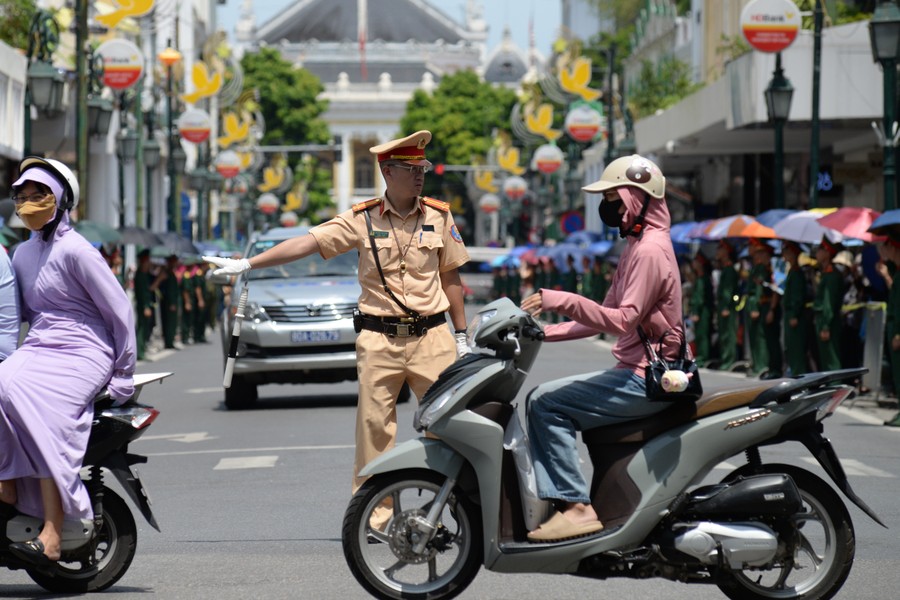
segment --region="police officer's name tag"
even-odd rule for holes
[[[381,231],[373,230],[371,233],[373,238],[388,238],[390,234],[386,231]]]

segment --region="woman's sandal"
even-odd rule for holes
[[[47,576],[51,576],[55,575],[58,568],[58,562],[51,559],[44,554],[45,547],[42,541],[37,537],[31,540],[23,542],[17,542],[9,544],[9,550],[14,556],[30,565],[36,571]]]

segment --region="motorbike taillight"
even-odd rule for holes
[[[143,406],[130,406],[128,407],[112,408],[102,411],[102,416],[116,420],[127,424],[136,429],[141,429],[148,426],[155,420],[159,413],[155,408]]]

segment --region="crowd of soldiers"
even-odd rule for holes
[[[180,257],[176,253],[166,256],[162,265],[153,261],[149,250],[143,250],[138,255],[137,266],[130,276],[121,277],[124,286],[132,292],[135,306],[135,319],[138,360],[145,360],[148,350],[179,349],[186,344],[207,343],[207,327],[215,328],[217,317],[223,304],[222,289],[211,284],[205,276],[210,266],[196,257]],[[119,265],[108,257],[107,260],[115,273],[121,273]]]
[[[885,356],[893,377],[886,377],[884,389],[900,391],[900,286],[890,285],[900,262],[900,242],[889,237],[886,242],[848,248],[825,237],[816,245],[752,238],[743,242],[729,239],[702,245],[693,255],[681,256],[685,323],[696,359],[701,366],[714,369],[746,372],[748,376],[765,379],[862,366],[865,340],[865,311],[875,303],[882,303],[886,314]],[[602,256],[582,258],[581,270],[575,268],[575,258],[569,255],[563,272],[550,258],[542,257],[536,264],[524,263],[517,267],[503,266],[494,269],[494,297],[507,296],[515,302],[540,287],[578,293],[602,303],[616,265]],[[862,393],[869,391],[860,383]]]

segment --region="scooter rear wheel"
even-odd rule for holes
[[[471,583],[480,567],[482,559],[481,519],[478,510],[457,489],[452,493],[438,520],[438,531],[421,553],[414,550],[415,540],[420,533],[412,522],[417,517],[424,517],[445,480],[441,474],[425,470],[409,470],[372,477],[364,484],[352,499],[345,514],[342,531],[343,551],[349,567],[355,578],[369,593],[378,598],[394,600],[441,600],[455,597]],[[370,517],[386,502],[392,505],[389,522],[380,530],[371,527]]]
[[[137,527],[127,503],[110,489],[104,486],[103,507],[103,526],[96,534],[98,539],[96,548],[91,561],[84,554],[84,549],[68,552],[64,552],[55,575],[51,577],[34,571],[27,571],[32,580],[48,591],[67,594],[72,593],[99,592],[110,587],[122,577],[130,566],[136,551]]]
[[[800,512],[794,515],[799,542],[793,556],[793,563],[769,570],[749,569],[741,571],[726,571],[721,573],[722,580],[718,587],[732,600],[827,600],[835,596],[848,577],[855,555],[855,533],[849,513],[840,498],[825,481],[804,469],[782,464],[764,464],[757,468],[748,466],[731,473],[726,480],[742,475],[765,473],[785,473],[791,477],[799,489],[803,505]]]

